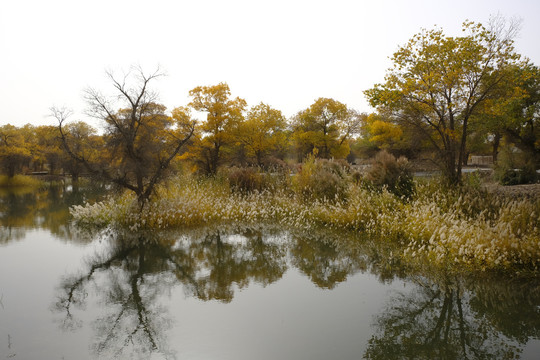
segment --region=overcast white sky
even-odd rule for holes
[[[320,97],[330,97],[362,112],[371,111],[362,92],[382,80],[390,64],[389,56],[423,27],[430,29],[437,25],[442,27],[448,35],[459,35],[462,23],[465,19],[486,23],[492,14],[522,18],[522,30],[515,44],[518,51],[540,66],[540,0],[517,0],[387,1],[383,0],[361,1],[301,1],[289,0],[255,1],[234,1],[96,0],[92,1],[62,0],[1,0],[0,8],[0,126],[9,123],[19,126],[29,123],[38,125],[55,123],[47,115],[51,106],[68,106],[75,111],[74,119],[88,120],[84,115],[83,89],[90,86],[104,91],[111,90],[104,73],[105,69],[127,69],[135,63],[150,72],[159,65],[169,75],[154,83],[162,103],[170,109],[188,104],[188,91],[197,86],[228,82],[233,95],[245,98],[250,106],[265,102],[289,116],[307,107]]]

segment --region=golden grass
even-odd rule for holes
[[[438,266],[458,266],[481,270],[494,269],[525,268],[537,271],[540,264],[540,199],[516,199],[493,195],[474,189],[445,189],[435,184],[419,185],[416,197],[407,203],[386,191],[374,192],[350,184],[346,200],[316,200],[307,202],[296,194],[285,189],[270,192],[264,191],[242,195],[231,191],[226,183],[208,180],[180,179],[177,183],[161,188],[142,212],[138,212],[134,196],[127,195],[91,205],[77,206],[71,209],[74,218],[79,224],[92,226],[121,225],[134,231],[142,229],[190,228],[212,224],[268,224],[313,231],[323,228],[339,231],[347,231],[365,234],[375,240],[395,242],[397,250],[401,249],[403,258],[411,263],[427,261]]]

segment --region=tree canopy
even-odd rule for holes
[[[304,110],[299,112],[293,120],[293,139],[296,144],[300,156],[303,157],[315,150],[318,157],[329,159],[333,157],[338,158],[343,158],[347,156],[350,150],[347,140],[360,129],[360,121],[359,114],[352,110],[348,109],[346,105],[340,102],[330,98],[318,98],[311,106]]]
[[[517,83],[517,94],[508,98],[511,99],[506,102],[503,111],[503,126],[504,132],[514,144],[530,157],[534,162],[536,167],[540,166],[540,69],[532,64],[528,63],[512,69]]]
[[[466,159],[466,148],[470,122],[482,108],[482,104],[501,95],[501,87],[507,86],[510,79],[507,67],[517,63],[520,57],[514,50],[513,41],[518,26],[511,24],[507,28],[495,19],[488,29],[480,24],[466,21],[463,25],[464,36],[454,37],[445,35],[442,29],[424,30],[417,34],[396,52],[392,58],[394,65],[387,73],[384,84],[379,84],[365,92],[371,105],[381,110],[389,111],[402,126],[413,127],[427,138],[441,160],[442,169],[447,179],[452,183],[461,181],[461,171]]]
[[[31,152],[21,130],[12,125],[8,124],[0,127],[0,163],[9,177],[12,178],[18,170],[23,164],[31,159]]]
[[[244,111],[247,105],[245,100],[238,97],[234,99],[230,99],[231,92],[229,86],[225,83],[221,83],[213,86],[199,86],[191,90],[189,94],[192,99],[189,105],[193,110],[205,112],[207,114],[206,119],[199,127],[191,151],[205,172],[209,174],[215,175],[223,157],[223,148],[234,142],[234,134],[240,124],[244,119]]]
[[[286,135],[287,121],[280,110],[274,109],[268,105],[262,103],[252,107],[248,113],[245,121],[240,124],[238,135],[238,139],[241,145],[247,149],[247,155],[255,158],[258,166],[263,166],[264,159],[272,153],[280,150],[286,147],[287,139]]]
[[[195,124],[188,115],[171,117],[165,114],[166,108],[157,102],[157,95],[149,89],[149,83],[162,75],[157,71],[149,76],[138,67],[119,80],[111,73],[107,73],[117,93],[117,97],[107,97],[92,88],[86,90],[86,99],[88,106],[88,114],[102,121],[106,127],[102,145],[107,151],[102,152],[99,161],[89,153],[89,149],[77,146],[78,142],[73,142],[64,125],[70,112],[64,109],[53,108],[52,112],[58,121],[58,127],[65,150],[75,160],[84,165],[87,171],[105,180],[110,181],[134,192],[142,208],[152,193],[157,183],[163,179],[171,162],[193,134]]]

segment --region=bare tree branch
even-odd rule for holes
[[[183,137],[178,137],[175,132],[172,119],[164,113],[166,108],[156,102],[158,97],[156,93],[150,90],[150,82],[164,75],[158,67],[153,73],[147,74],[140,67],[134,67],[121,78],[117,78],[111,70],[106,73],[117,93],[116,97],[107,97],[93,88],[85,89],[85,99],[88,105],[87,114],[104,122],[106,126],[106,133],[103,139],[109,163],[93,161],[74,149],[70,144],[64,126],[67,119],[73,113],[63,108],[51,108],[51,115],[57,119],[61,139],[66,151],[73,159],[82,164],[91,173],[103,179],[117,184],[134,192],[137,196],[141,210],[157,185],[163,178],[172,161],[194,133],[195,122],[189,120],[184,126]],[[129,84],[134,78],[135,84]]]

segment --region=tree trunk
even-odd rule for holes
[[[468,120],[466,117],[463,121],[463,126],[460,143],[457,168],[456,177],[457,182],[455,183],[457,184],[461,182],[462,168],[463,165],[466,164],[466,159],[464,159],[464,158],[466,154],[466,148],[467,130]]]
[[[498,152],[499,147],[501,138],[501,134],[500,132],[496,132],[494,136],[494,137],[492,145],[492,153],[494,165],[497,162]]]
[[[218,164],[219,166],[220,145],[219,145],[215,143],[214,148],[210,150],[210,162],[209,166],[210,170],[210,175],[215,175],[217,174]]]
[[[7,168],[7,174],[10,179],[14,177],[16,171],[15,167],[16,169],[15,165],[11,164],[9,164]]]
[[[259,166],[261,169],[263,165],[262,162],[262,152],[259,150],[257,150],[256,153],[256,157],[258,166]]]
[[[451,140],[447,142],[446,149],[443,155],[443,175],[447,183],[452,186],[457,185],[460,181],[461,167],[456,165],[457,156],[456,151],[456,143]]]
[[[446,164],[443,175],[446,180],[447,184],[453,186],[459,184],[460,180],[460,174],[459,174],[455,164],[455,160],[447,159]]]

